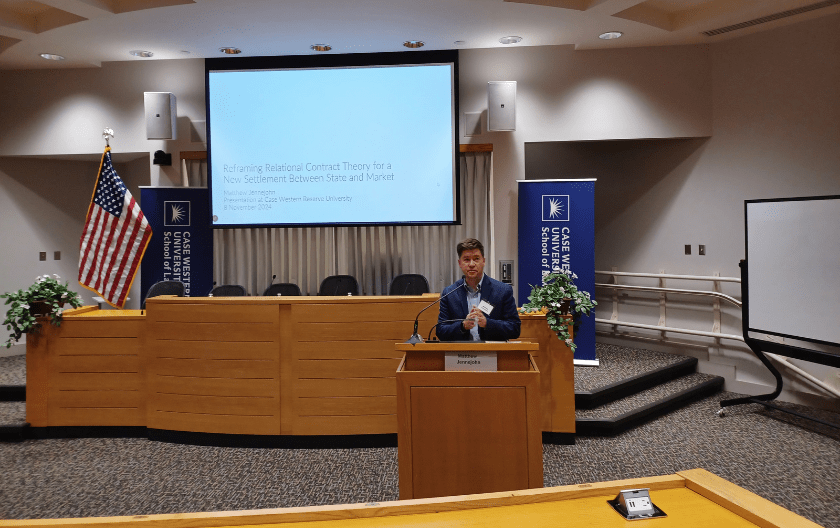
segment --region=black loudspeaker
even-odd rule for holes
[[[147,135],[147,139],[177,139],[176,117],[177,119],[176,100],[174,94],[167,92],[144,92],[144,104]]]
[[[516,131],[515,111],[516,93],[516,81],[493,81],[488,83],[488,131]]]

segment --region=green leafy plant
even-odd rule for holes
[[[51,276],[46,275],[37,277],[35,283],[27,289],[1,294],[0,298],[6,298],[5,304],[10,306],[7,311],[6,318],[3,323],[10,332],[10,336],[6,343],[6,348],[10,347],[26,333],[37,332],[41,325],[38,316],[49,316],[52,324],[60,327],[64,303],[76,308],[83,305],[78,293],[69,290],[68,283],[60,284],[58,275]]]
[[[535,312],[545,313],[548,325],[570,348],[574,352],[576,348],[572,335],[569,331],[571,317],[575,335],[580,326],[581,316],[585,315],[589,316],[597,302],[591,299],[589,292],[579,290],[573,281],[579,277],[570,270],[562,270],[548,274],[543,277],[543,284],[539,286],[530,285],[532,289],[527,301],[520,310],[524,313]]]

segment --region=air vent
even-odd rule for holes
[[[840,5],[840,0],[827,0],[802,7],[781,12],[763,17],[740,23],[712,30],[701,32],[706,36],[710,37],[773,21],[832,6],[836,5]]]

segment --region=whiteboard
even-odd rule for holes
[[[746,255],[748,271],[748,331],[777,335],[826,344],[840,345],[840,195],[776,200],[745,201]]]

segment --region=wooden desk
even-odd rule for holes
[[[595,528],[651,527],[658,528],[756,528],[820,528],[816,524],[702,469],[693,469],[666,476],[500,493],[379,503],[242,511],[70,519],[24,520],[0,520],[0,528],[206,528],[251,526],[301,528],[437,527],[447,526],[470,527]],[[619,516],[605,501],[615,497],[620,489],[650,487],[653,502],[668,515],[664,518],[629,522]]]
[[[392,434],[397,432],[395,372],[402,355],[393,346],[409,338],[416,313],[437,298],[437,293],[419,296],[151,298],[145,311],[101,311],[91,306],[66,311],[61,328],[45,325],[42,333],[27,338],[27,421],[34,427],[61,426],[143,426],[156,429],[213,433],[267,435],[317,435]],[[553,411],[544,417],[543,431],[574,432],[573,373],[571,354],[542,352],[554,344],[539,335],[540,351],[535,357],[538,367],[560,383],[542,383],[543,399]],[[420,330],[426,333],[436,321],[437,309],[429,309],[421,315]],[[523,328],[539,327],[544,321],[523,317]]]

